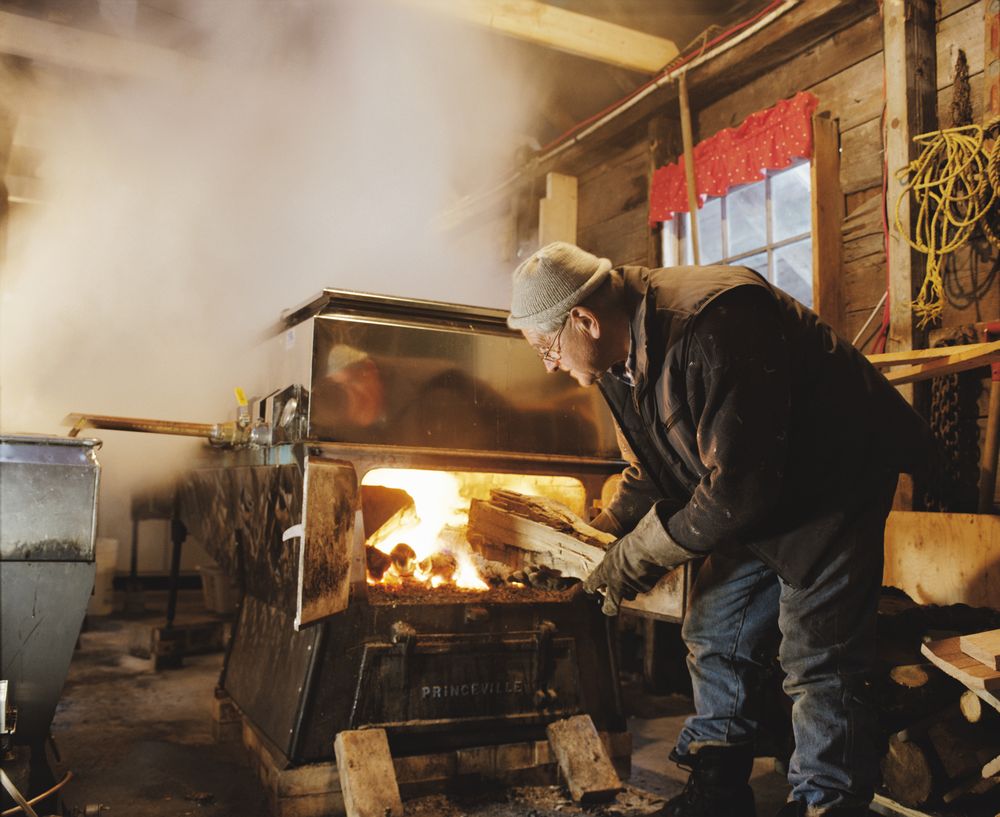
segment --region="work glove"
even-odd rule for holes
[[[651,590],[663,575],[676,566],[701,554],[683,548],[669,534],[654,505],[631,532],[621,537],[608,548],[602,560],[583,582],[583,589],[589,593],[603,592],[602,612],[609,616],[617,616],[622,600],[633,600],[637,594]]]

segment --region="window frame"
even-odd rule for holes
[[[705,201],[720,201],[720,226],[723,254],[721,259],[703,263],[726,265],[737,265],[762,253],[766,254],[766,267],[757,270],[770,282],[775,284],[774,255],[775,251],[807,239],[815,242],[815,225],[811,218],[808,230],[780,240],[774,241],[772,181],[776,176],[802,166],[809,167],[809,198],[811,203],[816,196],[813,159],[805,158],[791,162],[786,168],[765,170],[763,179],[730,188],[723,196],[709,197]],[[729,254],[728,199],[732,193],[760,184],[764,184],[765,224],[765,243],[735,255]],[[668,222],[662,222],[660,249],[664,266],[687,265],[695,263],[691,257],[691,246],[688,240],[690,219],[689,212],[681,212]],[[808,282],[811,304],[816,303],[816,282],[814,277]]]

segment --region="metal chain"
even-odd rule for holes
[[[943,454],[941,471],[931,474],[926,484],[923,503],[926,510],[941,512],[975,512],[978,501],[979,428],[977,423],[978,403],[982,388],[981,379],[971,371],[934,378],[931,385],[931,400],[929,424]],[[938,342],[935,347],[948,346],[976,342],[975,332],[961,329],[951,338]]]

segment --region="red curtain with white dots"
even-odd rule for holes
[[[705,198],[724,195],[731,187],[764,179],[764,171],[784,168],[797,158],[811,158],[813,143],[811,118],[820,100],[809,92],[800,92],[794,97],[781,101],[771,108],[752,114],[737,127],[725,129],[696,145],[693,151],[699,207]],[[674,213],[689,211],[683,156],[676,162],[654,171],[650,196],[649,224],[670,220]]]

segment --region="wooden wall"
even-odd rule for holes
[[[693,111],[696,140],[704,139],[799,91],[807,90],[819,97],[819,112],[826,112],[838,122],[841,149],[840,178],[844,200],[842,291],[845,336],[853,339],[886,291],[886,262],[883,233],[882,191],[883,28],[875,2],[867,15],[731,92]],[[646,223],[650,174],[656,165],[676,159],[679,148],[674,139],[673,154],[650,141],[646,124],[640,123],[620,138],[590,150],[583,161],[562,172],[576,173],[579,180],[578,243],[589,250],[621,263],[658,264],[658,236]],[[969,67],[974,120],[982,123],[985,0],[938,0],[936,9],[937,109],[938,127],[950,127],[955,62],[959,49],[965,52]],[[1000,318],[1000,279],[987,279],[997,250],[987,245],[956,252],[946,276],[949,296],[940,324],[946,329]],[[858,342],[867,351],[881,320],[880,311]],[[661,110],[676,126],[677,102],[672,99]],[[981,424],[985,422],[986,398],[980,404]],[[895,202],[888,202],[888,219],[893,218]],[[694,92],[691,104],[698,105],[699,94]]]
[[[843,293],[847,335],[853,338],[885,291],[885,259],[880,198],[883,164],[881,137],[883,93],[882,21],[873,3],[871,14],[725,96],[693,112],[697,139],[703,139],[803,89],[820,98],[819,112],[827,112],[838,121],[841,145],[841,184],[845,198]],[[648,178],[653,166],[650,141],[642,133],[628,142],[604,147],[591,156],[588,168],[580,176],[579,243],[588,249],[613,259],[616,263],[656,263],[655,243],[646,224]],[[970,69],[974,117],[981,119],[984,40],[983,16],[985,0],[939,0],[937,30],[938,119],[941,127],[950,126],[955,57],[960,49],[965,50]],[[972,299],[973,275],[981,284],[988,272],[990,260],[974,259],[971,251],[956,254],[952,276],[954,297],[946,306],[942,326],[951,327],[1000,317],[1000,284]],[[895,202],[889,202],[890,219]]]

